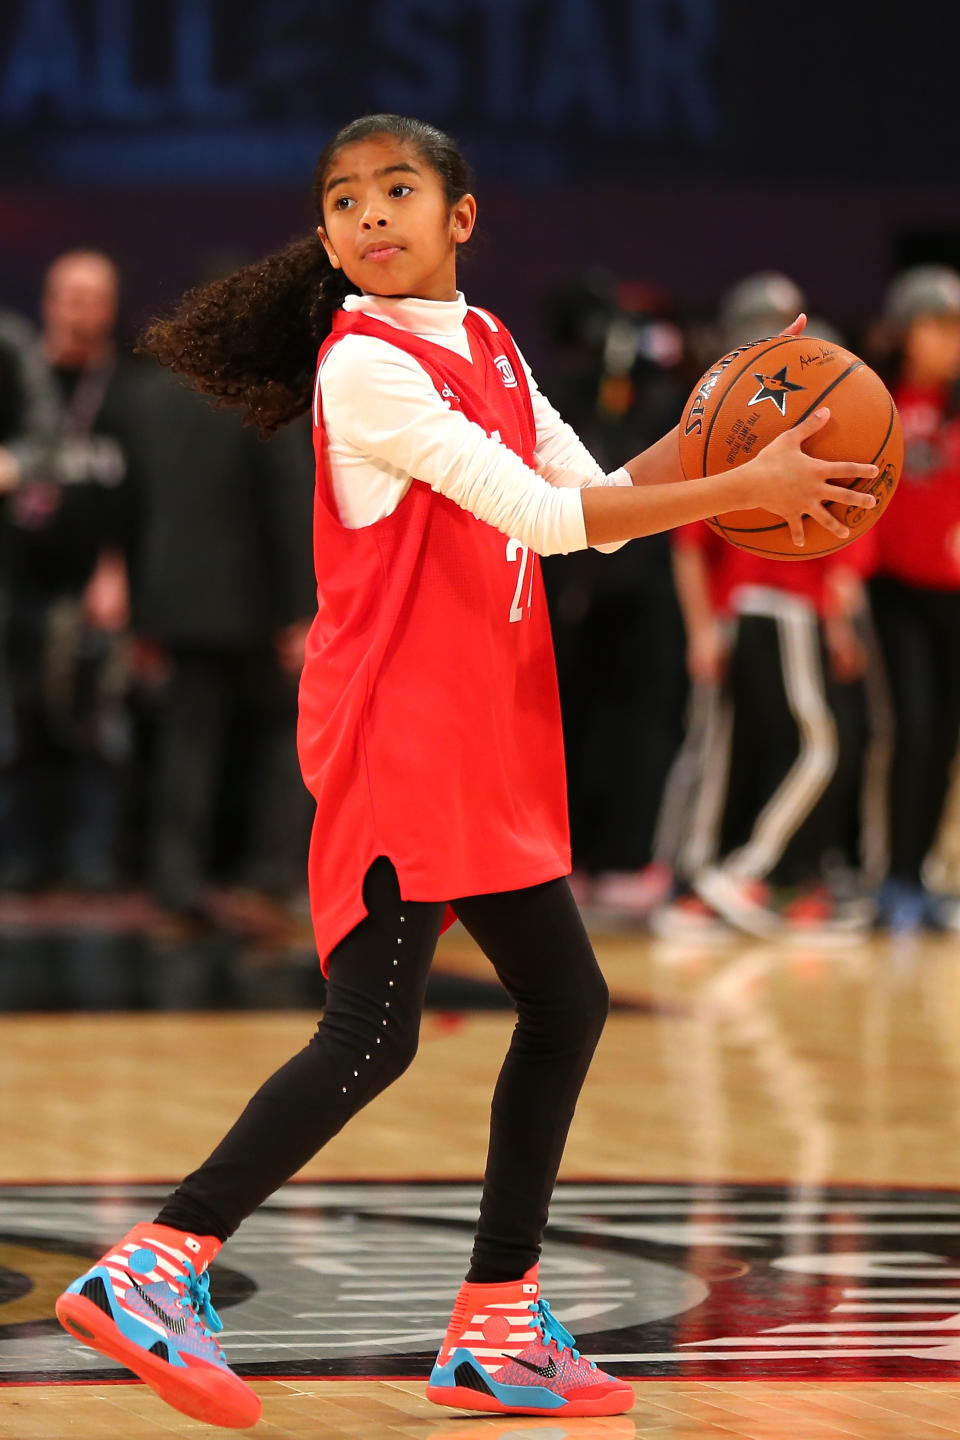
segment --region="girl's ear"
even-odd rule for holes
[[[475,198],[472,194],[467,194],[461,198],[453,208],[451,215],[451,232],[455,243],[464,243],[470,238],[476,222],[477,206]]]
[[[322,226],[317,226],[317,234],[325,250],[332,267],[335,269],[341,268],[341,263],[329,241],[325,231]]]

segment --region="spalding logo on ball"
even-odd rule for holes
[[[731,351],[705,373],[686,402],[679,430],[681,466],[686,479],[718,474],[747,462],[782,431],[798,424],[823,405],[830,407],[830,420],[803,446],[807,453],[817,458],[876,464],[880,471],[874,479],[853,481],[847,487],[874,494],[878,505],[870,510],[829,501],[828,508],[851,530],[849,540],[840,540],[809,517],[804,518],[806,545],[802,550],[793,545],[786,520],[763,509],[730,512],[705,521],[732,544],[750,552],[783,559],[809,559],[840,549],[870,529],[883,514],[897,486],[903,463],[904,445],[899,417],[889,392],[873,370],[845,348],[812,338],[781,335],[752,342]]]

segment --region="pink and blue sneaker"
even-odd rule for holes
[[[573,1338],[540,1297],[536,1265],[521,1280],[499,1284],[464,1283],[458,1295],[448,1329],[426,1389],[427,1398],[435,1403],[467,1410],[506,1414],[601,1417],[621,1414],[633,1407],[635,1398],[632,1386],[605,1372],[579,1354]]]
[[[193,1235],[161,1225],[143,1223],[136,1226],[59,1297],[55,1314],[69,1333],[92,1348],[129,1368],[171,1406],[192,1418],[228,1428],[251,1428],[261,1416],[261,1400],[229,1367],[214,1337],[223,1327],[210,1300],[207,1268],[221,1247],[216,1237]]]

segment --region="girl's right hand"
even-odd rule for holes
[[[738,478],[745,483],[745,508],[764,508],[781,517],[787,522],[794,545],[801,549],[805,543],[803,516],[810,517],[841,540],[849,539],[850,530],[825,507],[829,501],[870,509],[878,503],[872,495],[829,483],[833,480],[873,479],[878,473],[877,465],[848,462],[820,460],[806,454],[801,446],[828,423],[830,410],[823,406],[793,428],[783,432],[763,448],[757,456],[739,469]]]

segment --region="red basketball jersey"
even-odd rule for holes
[[[394,513],[367,527],[348,530],[340,520],[330,477],[320,399],[314,434],[317,469],[314,533],[319,609],[308,640],[300,691],[299,750],[304,779],[318,805],[309,858],[311,908],[320,961],[365,915],[361,883],[374,858],[386,855],[396,868],[404,900],[439,901],[530,886],[570,872],[570,853],[559,702],[554,658],[538,556],[415,479]],[[465,322],[473,361],[359,312],[339,312],[318,361],[349,332],[376,336],[416,356],[444,400],[532,464],[535,440],[532,406],[523,367],[509,333],[490,317],[470,311]]]

